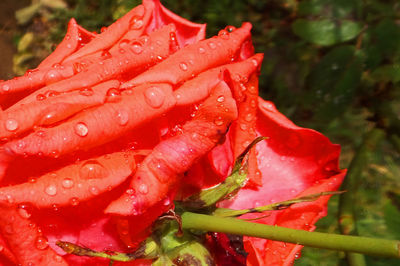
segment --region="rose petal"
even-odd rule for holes
[[[83,47],[75,53],[69,56],[66,60],[66,62],[76,59],[89,54],[108,49],[116,43],[124,34],[130,30],[132,31],[136,31],[137,33],[136,37],[140,36],[143,33],[144,29],[143,27],[137,28],[130,28],[132,27],[131,23],[136,19],[141,21],[147,12],[151,13],[154,6],[150,3],[145,5],[139,5],[130,11],[125,15],[109,26],[106,30],[99,34],[89,43]]]
[[[110,79],[120,79],[125,75],[129,75],[130,78],[136,74],[145,70],[149,67],[159,62],[161,58],[165,58],[171,53],[169,43],[169,37],[170,33],[175,31],[174,25],[168,25],[152,33],[144,39],[137,39],[125,44],[124,48],[121,48],[115,51],[110,50],[110,57],[97,64],[88,65],[86,70],[82,71],[71,77],[42,88],[19,102],[18,104],[26,104],[24,103],[35,101],[39,94],[45,94],[49,91],[60,92],[64,92],[92,86]]]
[[[6,110],[0,114],[0,138],[6,138],[13,137],[33,128],[34,126],[49,125],[62,120],[86,108],[103,104],[105,102],[108,90],[112,88],[119,88],[120,82],[116,80],[111,80],[97,85],[92,88],[85,88],[67,93],[51,96],[39,95],[40,97],[36,101],[21,105]],[[10,127],[10,121],[17,124],[16,128]]]
[[[235,119],[237,115],[235,103],[231,96],[230,90],[225,82],[221,82],[216,87],[211,96],[200,107],[193,120],[189,121],[183,126],[181,134],[161,142],[154,148],[152,153],[145,158],[131,182],[131,189],[106,209],[106,213],[122,215],[128,215],[139,214],[162,200],[169,194],[171,190],[176,190],[176,186],[179,179],[179,175],[188,170],[196,160],[208,152],[219,142],[221,137],[226,130],[230,122]],[[222,94],[226,99],[223,105],[216,100]],[[165,209],[158,209],[158,214],[161,214]]]
[[[6,240],[16,256],[19,262],[24,265],[28,265],[32,264],[37,265],[68,265],[61,256],[57,255],[53,250],[48,247],[47,239],[43,235],[40,230],[24,213],[19,213],[14,207],[12,208],[0,207],[0,231]]]
[[[129,151],[104,155],[100,157],[84,161],[77,164],[67,166],[57,171],[49,173],[31,182],[0,188],[0,201],[4,204],[13,204],[28,203],[39,208],[48,208],[55,205],[59,206],[75,206],[84,201],[97,197],[103,193],[111,190],[120,184],[135,171],[136,165],[134,157],[135,151]]]
[[[174,107],[176,101],[172,94],[172,87],[166,84],[150,84],[135,88],[135,91],[126,91],[120,96],[116,95],[116,102],[109,102],[99,107],[87,110],[75,116],[69,120],[61,124],[51,128],[44,128],[40,130],[41,134],[33,133],[19,140],[7,142],[4,146],[7,155],[12,158],[19,154],[48,156],[52,157],[67,154],[82,149],[87,149],[98,146],[116,139],[126,134],[136,127],[157,117]],[[26,144],[22,147],[18,144],[22,141]]]
[[[129,81],[125,83],[122,87],[127,88],[146,83],[156,83],[161,82],[176,85],[208,69],[230,62],[231,59],[240,48],[244,40],[248,39],[250,35],[251,23],[244,23],[242,27],[234,31],[225,37],[220,36],[200,41],[182,48],[167,59]]]

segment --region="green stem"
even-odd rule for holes
[[[182,227],[185,229],[191,229],[214,232],[219,232],[239,235],[243,235],[256,237],[319,248],[350,252],[362,253],[373,256],[380,256],[400,258],[400,241],[394,240],[378,239],[365,237],[351,236],[306,231],[249,222],[234,218],[225,218],[188,212],[182,213]]]
[[[339,214],[338,218],[341,233],[345,235],[357,235],[356,220],[354,207],[356,200],[357,187],[360,182],[360,177],[368,162],[370,152],[374,150],[376,146],[384,136],[384,132],[380,129],[374,128],[364,136],[364,138],[350,164],[349,169],[344,182],[342,185],[341,189],[347,191],[347,193],[341,194],[339,202]],[[363,255],[351,253],[347,253],[346,256],[349,266],[365,266],[366,263]]]

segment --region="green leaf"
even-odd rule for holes
[[[400,206],[396,206],[393,204],[389,203],[384,206],[384,216],[386,225],[389,232],[391,232],[391,238],[394,239],[400,239]],[[398,200],[399,204],[400,200]]]
[[[343,18],[347,16],[352,12],[357,9],[358,0],[306,0],[300,2],[298,6],[298,16],[322,16],[328,18]]]
[[[390,65],[384,65],[380,66],[375,70],[371,73],[371,77],[378,82],[391,82],[395,83],[400,81],[400,65],[398,64],[394,64]]]
[[[330,19],[325,19],[312,21],[303,19],[297,19],[292,25],[292,29],[295,34],[301,38],[307,41],[318,45],[327,46],[333,45],[339,43],[345,42],[353,39],[359,34],[362,29],[362,24],[348,20],[335,21]]]

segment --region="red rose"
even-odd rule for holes
[[[219,204],[235,208],[247,208],[292,198],[296,196],[337,189],[344,177],[338,168],[339,148],[317,132],[297,127],[278,112],[272,104],[258,98],[258,73],[263,55],[254,53],[250,33],[251,25],[245,22],[240,28],[228,27],[212,38],[204,40],[205,26],[189,22],[166,9],[156,0],[144,0],[142,5],[138,6],[99,34],[90,33],[71,20],[66,36],[54,52],[36,68],[23,76],[0,83],[2,107],[0,129],[2,141],[0,156],[1,187],[0,192],[0,260],[3,264],[42,265],[108,265],[108,260],[67,254],[54,244],[60,240],[97,250],[129,251],[148,235],[152,223],[163,213],[173,207],[173,200],[183,198],[199,190],[220,183],[231,172],[233,161],[257,135],[263,135],[269,139],[250,151],[247,185],[233,199]],[[316,201],[300,204],[257,221],[312,231],[314,222],[326,213],[327,196]],[[270,263],[289,264],[301,247],[245,237],[245,248],[248,253],[247,264],[252,265]]]

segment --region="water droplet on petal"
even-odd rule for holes
[[[209,42],[208,45],[211,49],[216,49],[217,46],[216,45],[214,42]]]
[[[220,30],[218,34],[219,37],[225,40],[228,40],[229,39],[229,35],[228,31],[223,29],[224,30]]]
[[[158,108],[161,107],[165,100],[165,95],[163,91],[158,87],[150,87],[144,92],[145,100],[147,104],[154,108]]]
[[[79,171],[80,178],[85,179],[101,179],[107,177],[109,173],[108,173],[107,169],[105,169],[103,165],[101,165],[98,161],[94,160],[89,160],[85,162],[84,162],[81,167]]]
[[[203,47],[199,47],[199,49],[198,50],[200,54],[204,54],[205,53],[205,49]]]
[[[95,93],[94,92],[92,88],[82,88],[79,90],[79,94],[83,95],[84,96],[91,96]]]
[[[140,185],[138,191],[139,189],[139,192],[143,194],[147,194],[148,193],[148,189],[147,185],[143,183],[143,184]]]
[[[101,54],[102,59],[108,59],[112,57],[111,53],[107,50],[103,50]]]
[[[6,84],[2,86],[2,90],[6,92],[10,90],[10,86]]]
[[[38,94],[36,97],[37,101],[42,101],[46,99],[46,96],[42,94]]]
[[[224,102],[225,99],[224,96],[220,96],[217,98],[217,102],[221,103]]]
[[[120,48],[124,48],[125,47],[129,44],[130,40],[126,39],[124,39],[119,42],[119,46]]]
[[[247,125],[243,123],[244,124],[240,124],[240,129],[244,131],[246,131],[248,127],[247,126]]]
[[[90,193],[94,195],[98,195],[100,193],[97,187],[93,186],[92,185],[89,189]]]
[[[214,120],[214,124],[218,126],[220,126],[224,124],[224,122],[222,118],[223,117],[218,117]]]
[[[72,179],[70,178],[65,178],[64,180],[63,178],[62,185],[63,187],[68,189],[73,187],[74,185],[74,183]]]
[[[245,121],[250,122],[253,120],[253,115],[251,113],[247,113],[249,114],[246,114],[245,119],[244,117]]]
[[[100,32],[102,33],[106,31],[107,29],[107,27],[101,27]]]
[[[129,119],[129,114],[126,110],[122,109],[117,112],[117,117],[118,123],[122,126],[126,125],[128,123]]]
[[[234,31],[235,29],[236,31],[236,27],[232,26],[227,26],[226,25],[225,30],[230,33]]]
[[[29,207],[30,206],[22,204],[24,205],[19,205],[18,208],[18,213],[22,218],[27,219],[31,217],[31,214],[29,210]]]
[[[109,102],[117,102],[121,100],[121,91],[117,88],[111,88],[107,91],[106,96],[106,101]]]
[[[72,206],[76,206],[79,205],[79,199],[75,197],[74,197],[70,199],[70,203]]]
[[[188,69],[188,65],[187,64],[182,62],[182,63],[179,64],[179,68],[183,71],[187,71]]]
[[[45,74],[45,78],[46,85],[48,85],[56,82],[62,79],[62,76],[58,70],[52,69]]]
[[[37,238],[35,242],[35,247],[40,250],[43,250],[47,248],[48,246],[48,241],[44,236],[41,236],[37,237]]]
[[[55,196],[57,193],[57,187],[54,185],[50,185],[45,188],[45,193],[50,196]]]
[[[5,124],[5,129],[9,131],[13,131],[17,130],[19,126],[18,122],[14,119],[8,119],[4,122]]]
[[[83,137],[87,136],[88,132],[88,129],[85,123],[81,122],[80,122],[75,125],[75,133],[79,136]]]
[[[133,41],[130,48],[132,51],[133,52],[136,54],[138,54],[142,53],[143,49],[143,46],[141,42],[137,41]]]

